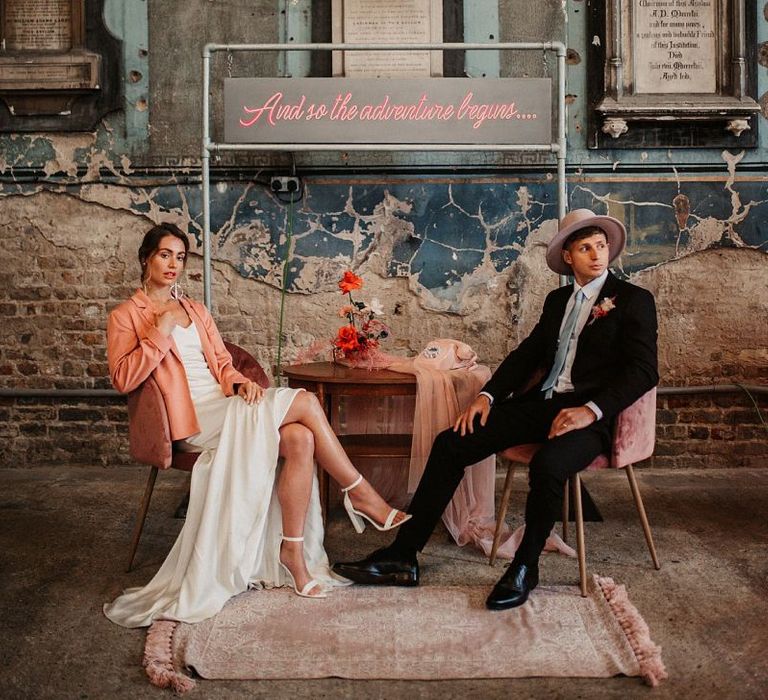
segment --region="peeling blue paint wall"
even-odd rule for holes
[[[466,285],[493,272],[501,273],[516,261],[531,234],[556,217],[556,191],[551,164],[534,173],[531,168],[500,167],[502,155],[487,154],[485,171],[473,155],[461,155],[456,162],[468,168],[474,162],[477,174],[435,175],[426,165],[418,176],[394,176],[380,172],[389,159],[414,168],[430,155],[368,155],[368,162],[378,163],[369,175],[322,177],[305,168],[304,196],[295,206],[293,256],[287,287],[290,292],[306,294],[331,288],[339,268],[360,265],[374,252],[386,252],[384,275],[410,278],[426,307],[455,312]],[[568,115],[569,141],[569,206],[607,211],[625,221],[630,232],[629,247],[616,271],[625,276],[712,246],[767,248],[765,179],[767,126],[761,116],[760,147],[739,152],[704,149],[652,150],[648,151],[588,150],[584,139],[586,63],[573,62],[568,72],[568,92],[573,96]],[[152,169],[142,166],[150,124],[146,115],[135,107],[148,92],[147,9],[144,2],[107,3],[106,22],[124,41],[126,71],[125,112],[111,116],[95,134],[43,135],[13,135],[0,137],[0,197],[32,196],[39,190],[57,191],[157,221],[167,219],[185,225],[200,246],[202,203],[198,170],[182,163]],[[213,257],[230,263],[241,276],[279,287],[287,243],[288,205],[255,181],[243,182],[252,170],[232,168],[212,188]],[[587,49],[584,2],[571,2],[562,26],[576,55]],[[759,67],[759,92],[768,92],[768,71]],[[760,40],[768,36],[768,22],[760,10],[758,20]],[[489,29],[479,22],[468,29],[470,37]],[[307,33],[308,22],[304,16],[297,31]],[[507,21],[515,4],[504,3]],[[472,3],[467,3],[467,22],[472,22]],[[548,11],[563,14],[554,1]],[[495,14],[482,20],[496,26]],[[268,182],[259,171],[254,180]],[[180,89],[199,89],[195,83]]]
[[[415,275],[419,287],[453,302],[460,289],[458,282],[486,264],[499,271],[517,258],[528,234],[556,215],[551,162],[540,175],[510,167],[498,171],[502,156],[485,155],[483,160],[495,175],[430,176],[427,154],[394,156],[395,163],[421,167],[424,175],[407,179],[378,173],[361,185],[359,178],[308,176],[305,197],[296,207],[294,254],[289,290],[306,293],[327,282],[307,271],[308,263],[317,258],[358,263],[393,230],[398,231],[386,269],[391,276]],[[760,128],[760,148],[730,153],[715,149],[627,151],[587,149],[584,134],[587,69],[584,61],[569,66],[569,206],[588,206],[621,217],[630,227],[630,250],[621,263],[626,274],[711,245],[751,246],[765,249],[768,242],[764,223],[765,174],[768,128]],[[201,200],[197,169],[167,162],[156,174],[141,167],[151,128],[147,110],[136,107],[147,98],[149,77],[147,3],[134,0],[125,3],[107,2],[105,15],[108,25],[124,41],[125,75],[125,111],[111,116],[96,133],[55,136],[15,135],[0,137],[0,195],[29,194],[40,188],[65,190],[76,197],[83,186],[91,200],[94,182],[104,189],[95,199],[156,219],[168,215],[185,221],[200,243]],[[212,224],[217,239],[214,250],[227,248],[225,256],[243,276],[274,282],[285,248],[286,207],[261,186],[225,179],[212,190]],[[587,54],[586,4],[578,0],[569,4],[561,25],[576,56]],[[478,7],[466,2],[467,36],[475,38],[498,29],[498,13],[485,14],[473,23]],[[304,2],[281,28],[308,38],[307,6]],[[384,201],[397,202],[391,214],[395,229],[378,229],[376,209],[387,210]],[[759,41],[768,38],[768,24],[761,8],[757,8]],[[513,2],[506,1],[500,14],[507,22],[522,10]],[[758,93],[768,93],[768,71],[761,66],[758,72]],[[458,155],[457,163],[479,168],[477,155]],[[380,154],[364,161],[382,167],[394,157]],[[549,14],[559,12],[559,3],[552,2]],[[232,239],[238,240],[239,252],[232,252]],[[249,232],[259,230],[260,236],[252,241]],[[193,83],[178,89],[198,90]],[[683,221],[681,205],[690,215]]]
[[[456,305],[464,281],[482,269],[502,272],[517,259],[531,233],[556,216],[556,187],[546,178],[461,178],[436,180],[427,178],[389,178],[379,182],[311,177],[304,179],[304,197],[293,205],[293,257],[287,287],[292,292],[324,291],[335,284],[312,265],[316,259],[337,260],[335,268],[360,265],[372,252],[388,245],[387,275],[394,277],[412,276],[418,287]],[[768,244],[768,195],[764,178],[737,174],[733,175],[616,178],[603,175],[583,176],[571,182],[569,205],[608,213],[624,221],[629,231],[628,247],[616,272],[627,275],[712,246],[767,248]],[[262,185],[222,182],[213,186],[211,217],[214,259],[229,261],[242,276],[278,285],[280,265],[285,256],[289,207]],[[4,185],[2,196],[32,196],[40,190],[63,192],[111,207],[120,207],[151,220],[173,220],[185,226],[200,247],[202,238],[200,186],[196,183],[143,187],[134,182],[125,198],[126,177],[121,184],[77,185],[30,182]]]

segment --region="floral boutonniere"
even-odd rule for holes
[[[587,325],[592,325],[597,320],[605,316],[616,307],[615,302],[616,296],[611,297],[606,297],[594,305],[591,311],[591,319]]]

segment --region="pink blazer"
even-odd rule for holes
[[[155,312],[149,299],[142,290],[138,290],[131,298],[118,306],[110,313],[107,328],[107,353],[111,382],[120,393],[128,393],[136,389],[153,373],[167,406],[172,441],[184,439],[200,431],[181,358],[173,338],[160,333],[155,325]],[[183,298],[180,302],[195,325],[200,337],[204,355],[210,369],[226,396],[234,395],[234,385],[249,380],[233,367],[232,359],[209,312],[203,304]]]

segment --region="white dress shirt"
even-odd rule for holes
[[[566,306],[560,330],[575,302],[576,295],[580,289],[586,298],[586,303],[583,304],[572,335],[563,368],[554,387],[554,393],[565,393],[575,391],[571,379],[571,374],[579,336],[589,320],[593,307],[608,276],[607,270],[581,288],[574,279],[573,292]],[[602,418],[602,411],[593,401],[584,404],[594,412],[598,420]]]

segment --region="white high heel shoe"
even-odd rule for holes
[[[356,510],[352,504],[349,492],[361,483],[364,478],[361,473],[356,480],[349,486],[341,489],[344,494],[343,505],[356,531],[359,535],[365,530],[365,523],[363,518],[367,520],[379,531],[388,531],[400,526],[411,518],[412,514],[406,514],[399,522],[395,523],[394,520],[401,511],[395,509],[391,509],[384,524],[382,526],[364,512]]]
[[[278,554],[278,560],[280,565],[285,571],[290,579],[293,590],[299,596],[307,598],[326,598],[327,594],[322,588],[321,583],[315,579],[310,580],[301,590],[298,590],[293,574],[290,570],[280,559],[280,552],[281,548],[279,545]],[[290,542],[303,542],[305,537],[290,537],[282,536],[282,540]],[[309,591],[316,587],[320,587],[321,592],[310,596]]]

